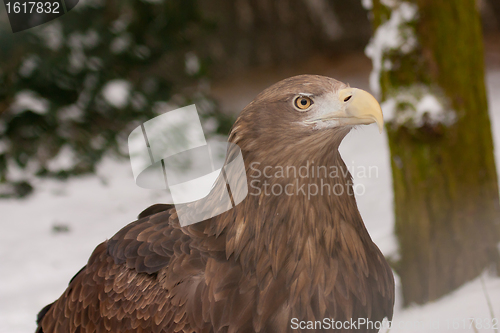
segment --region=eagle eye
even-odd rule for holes
[[[297,96],[294,102],[295,107],[299,109],[300,110],[305,110],[309,108],[313,103],[312,99],[306,96]]]

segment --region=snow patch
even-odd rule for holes
[[[68,38],[67,43],[71,51],[69,58],[69,71],[73,73],[77,73],[83,69],[87,62],[87,58],[84,51],[86,49],[91,49],[96,47],[99,43],[99,36],[97,32],[93,29],[89,29],[86,33],[82,33],[78,32],[72,33]]]
[[[18,163],[12,158],[7,158],[7,178],[10,181],[16,182],[28,180],[31,182],[35,181],[35,177],[34,175],[36,171],[40,169],[40,163],[35,160],[29,160],[26,166],[20,167]]]
[[[398,3],[397,0],[380,0],[381,4],[387,7],[392,8],[396,7]]]
[[[0,155],[1,155],[9,151],[10,147],[10,144],[8,140],[6,139],[2,140],[0,140]]]
[[[29,110],[39,114],[43,114],[47,112],[50,104],[48,100],[39,96],[38,94],[30,90],[25,90],[18,92],[15,96],[14,101],[10,108],[14,113],[20,113],[24,111]]]
[[[499,298],[497,296],[500,292],[500,279],[485,272],[479,277],[465,284],[461,287],[453,292],[435,301],[427,303],[423,306],[413,305],[407,308],[402,308],[399,299],[397,299],[392,323],[391,333],[410,333],[433,332],[437,333],[450,332],[468,332],[497,332],[493,327],[498,325]],[[487,297],[491,299],[492,306],[491,310],[488,304]],[[397,289],[400,289],[400,284],[397,282]],[[493,316],[489,312],[493,311]],[[497,319],[493,319],[494,315]]]
[[[389,122],[392,122],[398,125],[409,124],[415,127],[420,127],[426,123],[436,124],[441,123],[447,126],[452,125],[456,119],[456,114],[453,110],[449,110],[446,106],[447,104],[444,95],[440,96],[433,93],[429,87],[421,85],[417,85],[409,88],[402,88],[395,92],[392,92],[392,97],[388,98],[381,106],[384,114],[384,119]]]
[[[32,55],[27,57],[26,57],[22,63],[19,69],[19,74],[24,77],[30,77],[33,73],[33,71],[37,68],[40,61],[40,58],[36,55]]]
[[[187,52],[185,56],[185,63],[186,73],[189,75],[194,75],[199,72],[200,68],[200,64],[199,60],[197,56],[194,52]]]
[[[82,109],[76,105],[74,104],[68,106],[60,108],[57,112],[58,114],[58,118],[60,122],[75,121],[80,121],[84,118],[84,113]]]
[[[33,31],[45,44],[50,50],[56,51],[63,45],[64,39],[62,25],[59,21],[54,21],[39,28],[35,28]]]
[[[205,119],[202,121],[202,126],[205,133],[214,133],[217,129],[219,125],[219,124],[218,120],[214,117],[210,117]]]
[[[409,25],[418,17],[418,9],[416,5],[406,2],[384,0],[383,4],[388,7],[392,8],[392,13],[390,19],[378,27],[365,50],[366,55],[373,60],[373,70],[370,76],[370,85],[371,89],[376,95],[380,95],[381,90],[380,83],[380,74],[385,70],[389,70],[391,66],[385,66],[384,57],[388,51],[398,51],[403,54],[407,54],[413,51],[416,47],[418,43],[412,27]]]
[[[99,44],[99,36],[96,30],[90,28],[86,33],[76,32],[73,33],[68,36],[68,43],[67,41],[68,46],[73,47],[84,48],[91,49],[95,47]]]
[[[129,48],[132,43],[132,36],[128,33],[123,33],[115,38],[111,41],[110,48],[111,52],[115,54],[119,54],[125,51]]]
[[[121,15],[118,19],[114,21],[111,25],[110,31],[115,34],[117,34],[125,31],[130,23],[131,21],[131,15],[127,13]]]
[[[132,88],[130,82],[122,79],[116,79],[110,81],[106,83],[102,90],[103,96],[108,103],[113,106],[120,109],[124,108],[128,105],[130,93]]]
[[[48,162],[46,166],[49,171],[55,172],[67,170],[73,168],[77,159],[74,151],[69,145],[64,145],[59,151],[57,155],[52,159]]]
[[[373,1],[371,0],[362,0],[362,6],[367,10],[371,10],[373,7]]]

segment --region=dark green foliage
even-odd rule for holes
[[[27,194],[30,175],[66,177],[93,171],[98,161],[110,150],[121,156],[126,154],[125,142],[130,131],[142,122],[159,115],[158,101],[168,101],[179,106],[196,103],[203,118],[213,117],[215,110],[214,103],[207,99],[203,90],[206,65],[201,59],[199,68],[187,73],[185,62],[193,38],[201,38],[209,29],[199,13],[196,0],[172,1],[89,1],[81,3],[69,13],[47,24],[15,34],[4,30],[0,35],[0,130],[0,183],[19,186],[23,191],[13,191],[13,186],[4,186],[3,196]],[[102,94],[103,89],[111,80],[119,80],[130,92],[128,100],[120,105],[110,103]],[[45,107],[20,107],[16,101],[20,93],[45,100]],[[72,161],[64,167],[50,167],[50,162],[63,148],[72,152]],[[20,168],[26,171],[26,176],[13,178],[11,170]],[[223,118],[219,130],[227,132],[227,120]]]

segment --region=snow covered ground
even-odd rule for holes
[[[73,275],[84,265],[95,246],[111,236],[122,227],[135,219],[138,213],[151,204],[165,201],[166,197],[162,192],[142,189],[135,185],[128,161],[105,160],[101,165],[96,175],[83,177],[64,182],[49,180],[38,181],[35,194],[24,200],[0,200],[1,223],[0,246],[0,333],[21,333],[34,332],[36,314],[42,307],[58,298]],[[388,257],[397,255],[397,246],[393,231],[392,193],[389,157],[386,135],[379,135],[375,126],[366,126],[350,134],[340,148],[347,166],[374,166],[379,171],[370,177],[355,177],[358,184],[363,184],[366,192],[358,197],[358,203],[368,229],[374,240]],[[395,326],[390,332],[475,332],[469,325],[469,318],[491,319],[481,280],[477,279],[467,284],[455,292],[433,303],[402,310],[398,299],[394,319]],[[496,163],[500,166],[500,71],[493,71],[488,74],[488,83],[493,129],[496,145]],[[500,319],[500,279],[484,274],[482,278],[497,318]],[[350,85],[366,89],[367,80],[355,76],[349,81]],[[67,227],[69,231],[54,232],[54,226]],[[477,328],[477,332],[495,332],[491,329]]]

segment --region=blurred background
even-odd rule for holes
[[[340,147],[347,166],[377,166],[378,174],[367,177],[352,175],[366,190],[356,200],[372,238],[390,262],[397,275],[397,299],[394,321],[406,324],[390,332],[464,331],[498,332],[500,313],[500,279],[497,272],[500,235],[500,215],[497,172],[500,165],[500,6],[499,0],[456,0],[442,6],[422,0],[408,1],[409,6],[398,0],[238,0],[230,2],[221,0],[81,0],[73,10],[51,22],[13,34],[4,7],[0,6],[0,256],[0,332],[34,332],[37,311],[60,296],[70,279],[86,262],[94,247],[131,221],[148,205],[168,201],[164,192],[136,187],[128,159],[127,136],[141,123],[167,111],[195,103],[207,136],[226,136],[239,113],[261,90],[282,79],[299,74],[321,74],[373,92],[389,111],[387,130],[382,136],[371,126],[351,132]],[[421,113],[419,102],[430,96],[440,103],[428,103]],[[483,320],[481,326],[469,326],[471,317]],[[414,107],[405,97],[409,94],[416,98]],[[406,110],[414,115],[400,120]]]

